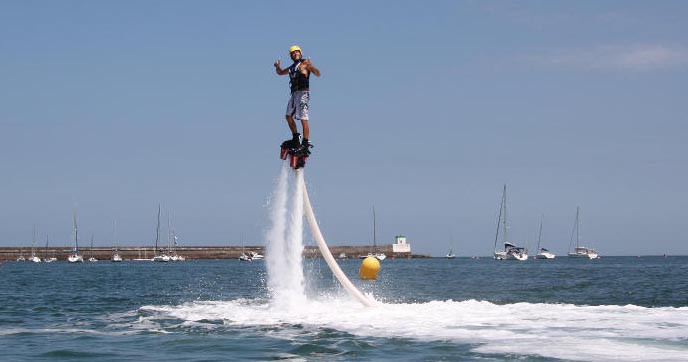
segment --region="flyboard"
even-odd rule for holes
[[[350,295],[367,307],[371,307],[379,305],[377,301],[365,295],[357,289],[355,285],[351,282],[338,265],[325,241],[317,222],[310,201],[305,183],[303,183],[304,209],[310,228],[312,234],[324,259],[336,278]],[[285,160],[289,154],[290,158],[290,166],[297,172],[304,172],[300,168],[305,167],[305,162],[310,153],[307,149],[307,154],[300,154],[290,150],[283,144],[281,148],[280,159]]]
[[[282,143],[280,153],[280,159],[285,160],[289,157],[290,167],[296,170],[304,167],[308,158],[311,153],[308,146],[299,146],[298,143],[293,143],[289,140]]]

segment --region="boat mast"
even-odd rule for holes
[[[506,189],[506,185],[504,185],[504,189],[502,198],[502,202],[500,203],[500,207],[498,219],[497,223],[495,240],[494,245],[494,249],[492,250],[496,251],[497,249],[498,236],[499,234],[500,223],[503,211],[504,201],[504,196]]]
[[[154,255],[157,255],[159,238],[160,228],[160,210],[161,208],[159,203],[159,207],[157,217],[156,237],[155,246]]]
[[[540,250],[540,246],[542,230],[543,222],[543,216],[541,216],[539,231],[538,240],[537,251],[539,254]]]
[[[171,234],[171,223],[169,211],[168,212],[168,231],[167,235],[168,249],[168,255],[171,255],[171,248],[172,250],[171,243],[171,239],[172,241]]]
[[[77,221],[76,212],[77,211],[73,210],[73,218],[74,238],[74,250],[72,250],[76,253],[78,253],[78,234]]]
[[[503,229],[504,243],[508,242],[507,231],[507,201],[506,184],[504,185],[503,196],[503,201],[504,217],[502,221],[503,223]]]
[[[569,246],[569,253],[571,253],[571,248],[573,241],[575,235],[576,238],[576,249],[578,246],[578,226],[579,210],[579,206],[577,206],[576,218],[575,219],[574,224],[571,235]],[[575,248],[573,252],[574,254],[575,252]]]
[[[170,236],[170,240],[169,245],[170,255],[176,255],[177,239],[176,233],[174,228],[171,223],[171,211],[168,215],[168,227]]]
[[[375,208],[373,205],[373,214],[374,220],[373,226],[374,226],[373,230],[374,244],[375,251],[377,251],[376,240],[376,217]]]
[[[118,252],[118,247],[117,230],[117,225],[116,220],[117,219],[113,220],[114,239],[115,245],[115,252]]]
[[[580,226],[580,206],[576,206],[576,249],[578,249],[578,237]]]

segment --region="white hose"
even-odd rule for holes
[[[343,272],[337,263],[329,249],[323,237],[314,214],[310,201],[305,183],[303,185],[305,214],[310,226],[311,232],[316,241],[317,244],[323,257],[335,276],[350,295],[366,306],[370,307],[375,306],[378,304],[375,300],[366,296],[358,290]]]

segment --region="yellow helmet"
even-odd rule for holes
[[[297,45],[294,45],[289,48],[289,52],[290,54],[295,51],[297,51],[301,52],[301,48]]]

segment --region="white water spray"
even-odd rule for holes
[[[284,163],[273,196],[273,202],[271,206],[271,227],[266,236],[267,244],[267,254],[268,286],[272,294],[272,304],[281,308],[291,309],[298,306],[302,306],[307,300],[304,287],[305,281],[302,263],[304,224],[304,215],[308,220],[312,234],[327,264],[335,276],[350,295],[366,306],[373,306],[380,305],[373,298],[363,295],[348,279],[334,259],[321,233],[311,205],[305,185],[303,170],[298,170],[291,175],[290,168]]]
[[[271,221],[271,227],[268,231],[266,237],[267,242],[266,257],[268,276],[268,286],[272,294],[272,305],[288,308],[305,302],[304,277],[302,263],[303,241],[303,172],[298,170],[293,177],[289,167],[285,162],[282,168],[272,197],[270,217]]]

